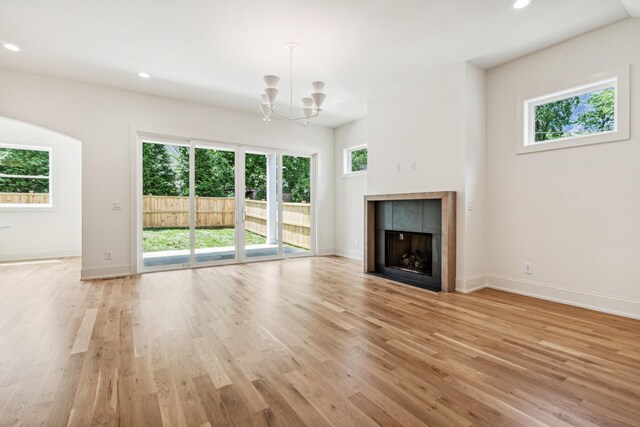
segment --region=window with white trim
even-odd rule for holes
[[[351,147],[344,150],[344,175],[354,175],[366,173],[368,164],[368,152],[366,143],[358,146]]]
[[[27,146],[0,144],[0,208],[45,207],[52,207],[52,149],[48,147]]]
[[[620,93],[628,90],[628,77],[624,78],[622,87],[619,75],[524,101],[523,152],[567,147],[619,140],[628,138],[627,132],[628,110],[628,93]],[[621,128],[621,122],[626,123]],[[626,102],[620,102],[621,98]]]

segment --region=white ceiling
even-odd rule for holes
[[[630,16],[636,18],[640,18],[640,0],[619,0],[622,4],[627,10]]]
[[[419,79],[429,67],[467,60],[487,68],[621,19],[638,12],[638,0],[535,0],[527,9],[513,10],[511,0],[119,0],[1,0],[0,5],[0,41],[17,44],[23,50],[17,54],[0,48],[0,67],[34,72],[252,112],[258,116],[258,97],[263,88],[262,75],[270,73],[288,77],[288,53],[282,46],[286,41],[295,41],[302,46],[296,51],[294,96],[296,100],[310,92],[310,81],[326,80],[327,100],[319,124],[337,126],[366,115],[366,102]],[[140,71],[150,72],[154,78],[145,81],[135,75]],[[278,101],[287,99],[285,92]]]

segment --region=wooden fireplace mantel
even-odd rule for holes
[[[364,242],[364,272],[375,272],[375,203],[381,201],[419,200],[432,199],[440,199],[442,212],[442,244],[441,284],[443,292],[451,292],[455,290],[456,265],[456,191],[444,191],[440,192],[428,192],[393,194],[375,195],[365,195],[364,200],[364,223],[365,227]]]

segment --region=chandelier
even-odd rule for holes
[[[266,87],[263,94],[261,95],[262,103],[260,109],[263,115],[263,120],[268,123],[276,123],[293,122],[302,126],[307,127],[312,119],[318,116],[322,110],[321,107],[326,97],[323,91],[325,83],[321,81],[312,82],[313,91],[309,97],[302,98],[301,116],[294,116],[293,97],[293,51],[299,46],[295,43],[289,42],[284,45],[289,50],[290,64],[290,84],[289,115],[276,111],[275,101],[279,93],[277,86],[280,80],[279,76],[269,75],[263,77]]]

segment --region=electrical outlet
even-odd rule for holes
[[[417,162],[413,161],[409,163],[409,168],[411,172],[415,172],[416,170],[416,163]]]
[[[111,250],[107,250],[109,251],[105,251],[105,260],[112,260],[113,258],[113,251]]]
[[[355,241],[356,247],[356,248],[360,248],[360,241],[358,240]]]
[[[471,199],[469,199],[467,203],[467,209],[468,211],[472,211],[473,209],[473,200]]]
[[[533,264],[531,263],[524,263],[524,273],[527,274],[533,274]]]
[[[121,210],[122,208],[122,202],[120,201],[113,201],[112,204],[112,210]]]
[[[394,163],[394,173],[398,174],[400,171],[400,164],[396,163]]]

